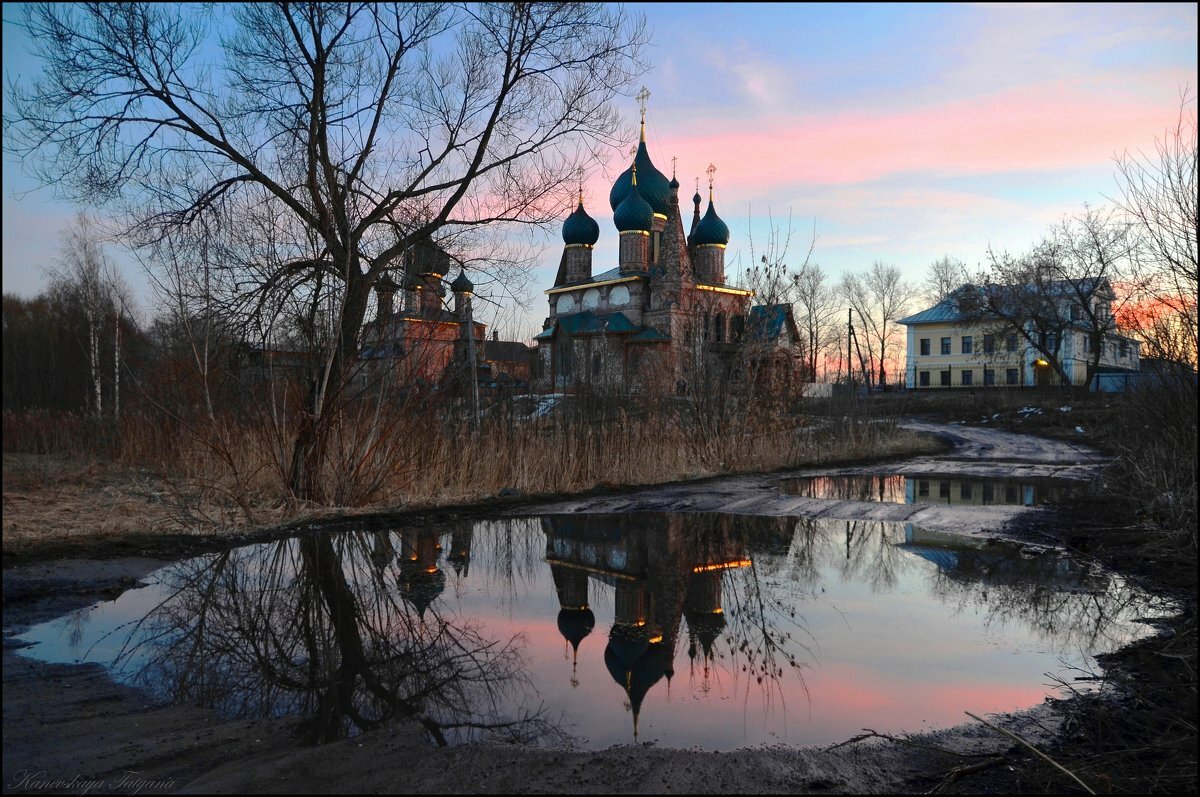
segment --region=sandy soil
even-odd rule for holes
[[[639,745],[582,753],[483,744],[435,750],[415,724],[399,724],[387,730],[314,748],[296,742],[293,720],[225,721],[197,708],[150,704],[140,692],[114,684],[98,666],[44,665],[18,655],[10,642],[25,627],[114,595],[165,562],[153,559],[125,558],[106,561],[70,560],[15,567],[4,570],[3,773],[5,792],[180,792],[627,793],[874,793],[929,790],[954,768],[990,758],[960,757],[910,743],[867,741],[827,750],[773,748],[714,753]],[[508,508],[511,513],[669,509],[913,521],[930,528],[996,535],[1018,513],[1042,511],[1008,507],[918,507],[810,499],[779,495],[776,476],[747,476],[605,496]],[[1094,475],[1102,458],[1075,445],[984,429],[918,423],[914,428],[950,439],[954,447],[948,455],[830,472],[909,472],[1055,476],[1082,479]],[[1010,752],[1013,743],[977,724],[914,737],[910,741],[981,756]],[[1028,712],[992,719],[1037,744],[1051,740],[1060,720],[1049,702]],[[1007,766],[986,769],[972,788],[989,790],[1013,787]],[[973,781],[954,781],[956,790]]]

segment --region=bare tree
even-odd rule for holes
[[[953,292],[967,282],[966,265],[960,260],[946,255],[931,263],[922,290],[921,299],[931,307],[946,299]]]
[[[887,384],[886,364],[899,345],[897,335],[899,328],[894,322],[905,314],[917,291],[911,284],[903,280],[899,268],[876,260],[870,270],[862,274],[848,274],[843,277],[841,287],[844,298],[861,320],[873,376],[877,375],[880,387]]]
[[[1137,260],[1146,272],[1140,310],[1130,318],[1140,327],[1139,331],[1151,355],[1196,366],[1198,342],[1197,294],[1200,289],[1197,261],[1197,232],[1200,221],[1197,212],[1197,123],[1193,99],[1184,98],[1176,126],[1156,141],[1156,151],[1153,155],[1124,153],[1118,160],[1119,206],[1132,220],[1138,234]]]
[[[22,19],[44,68],[42,78],[11,86],[12,115],[4,120],[13,151],[33,160],[39,175],[79,201],[122,202],[137,242],[158,241],[205,216],[237,228],[253,217],[271,222],[276,234],[213,262],[226,270],[225,281],[258,306],[302,296],[311,308],[326,302],[333,329],[320,377],[312,380],[297,426],[287,486],[293,495],[321,500],[325,445],[351,371],[372,287],[411,245],[441,232],[503,222],[545,223],[558,217],[576,183],[575,168],[623,135],[612,101],[643,69],[644,21],[617,8],[590,4],[249,4],[223,8],[100,3],[30,6]]]
[[[64,233],[60,267],[51,273],[51,290],[79,307],[86,321],[82,345],[86,354],[91,398],[89,403],[94,414],[101,416],[104,410],[104,365],[102,357],[107,345],[105,340],[111,327],[112,362],[111,397],[113,418],[119,417],[120,404],[121,325],[128,316],[132,302],[129,290],[104,251],[101,235],[94,219],[80,212]]]
[[[995,336],[1015,337],[1034,350],[1065,387],[1074,382],[1066,351],[1071,350],[1071,359],[1084,359],[1086,366],[1085,390],[1096,372],[1110,337],[1116,333],[1121,308],[1132,294],[1129,290],[1118,295],[1113,287],[1129,277],[1131,244],[1127,225],[1112,212],[1085,207],[1083,212],[1056,225],[1029,253],[1015,258],[1007,253],[989,252],[989,268],[976,277],[977,286],[956,294],[956,306],[965,319],[986,324]],[[1068,346],[1068,336],[1080,336],[1079,346]]]
[[[818,264],[806,263],[793,274],[794,300],[797,324],[802,336],[807,370],[813,380],[817,380],[818,364],[839,338],[842,305],[836,290]]]

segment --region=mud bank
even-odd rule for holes
[[[30,625],[111,597],[166,562],[150,559],[73,560],[16,567],[4,571],[4,791],[49,791],[104,793],[227,792],[578,793],[874,793],[927,791],[958,766],[1000,761],[1016,749],[1011,741],[975,723],[911,737],[904,744],[874,739],[830,749],[759,748],[717,753],[639,745],[587,752],[482,744],[436,750],[416,723],[399,723],[384,730],[314,748],[296,741],[296,720],[228,721],[193,707],[151,704],[141,692],[113,683],[99,666],[47,665],[19,656],[9,644],[12,636]],[[747,476],[605,496],[511,507],[509,513],[687,510],[913,521],[927,528],[998,535],[1015,516],[1044,510],[1015,508],[918,507],[803,498],[781,494],[776,476]],[[961,473],[975,475],[1034,475],[1081,479],[1092,477],[1103,459],[1074,445],[988,430],[920,423],[913,428],[950,439],[954,447],[948,455],[821,472]],[[1053,740],[1061,720],[1053,702],[1023,712],[990,719],[1038,745]],[[1017,785],[1007,765],[982,767],[977,781],[954,780],[955,789],[1003,790]]]

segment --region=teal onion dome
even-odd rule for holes
[[[730,232],[728,226],[718,217],[711,198],[706,212],[692,233],[690,243],[694,245],[709,245],[716,244],[727,245],[730,238]]]
[[[654,208],[640,194],[640,185],[635,176],[631,183],[630,190],[616,207],[614,211],[614,223],[618,231],[622,232],[637,231],[650,232],[653,227]]]
[[[672,191],[676,191],[680,186],[678,180],[673,176],[669,183],[669,186]]]
[[[598,241],[600,232],[598,223],[587,214],[581,199],[577,208],[567,219],[564,223],[562,231],[563,240],[568,245],[585,245],[594,246]]]
[[[649,157],[644,139],[640,143],[632,166],[618,177],[610,192],[610,206],[615,212],[631,192],[633,167],[636,167],[638,177],[637,186],[643,198],[652,207],[652,212],[666,216],[670,207],[671,188],[666,177],[655,168]]]
[[[693,204],[698,206],[702,202],[702,198],[698,190],[694,195],[692,199]]]
[[[450,285],[451,291],[455,293],[473,293],[473,284],[465,275],[465,271],[460,271],[460,273]]]

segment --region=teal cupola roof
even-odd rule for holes
[[[708,209],[690,236],[690,244],[695,245],[727,245],[730,238],[729,228],[717,214],[713,202],[711,186]]]
[[[652,229],[654,211],[652,206],[641,195],[635,161],[631,177],[630,190],[614,210],[614,223],[618,231],[623,232],[640,231],[649,233]]]
[[[671,189],[668,179],[651,163],[646,146],[643,116],[640,142],[632,166],[618,177],[610,192],[610,205],[615,212],[618,207],[630,193],[632,182],[632,173],[635,166],[638,176],[638,187],[644,199],[652,208],[652,212],[666,216],[670,207]]]
[[[577,207],[564,223],[562,234],[565,245],[584,245],[593,246],[597,243],[600,233],[598,223],[586,213],[583,204],[582,192]]]
[[[465,271],[460,271],[460,273],[453,281],[450,286],[452,292],[457,293],[473,293],[473,284],[465,275]]]

